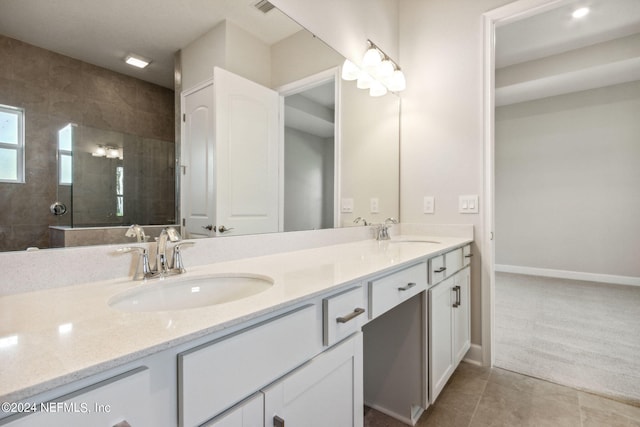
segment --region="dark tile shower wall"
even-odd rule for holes
[[[116,131],[141,137],[146,145],[141,151],[148,153],[160,141],[174,141],[174,94],[172,90],[129,77],[0,35],[0,103],[25,108],[26,166],[26,184],[0,184],[0,251],[23,250],[30,246],[49,247],[49,225],[69,225],[65,216],[57,218],[50,214],[49,205],[56,200],[57,169],[56,165],[57,131],[69,122],[100,129]],[[166,207],[168,199],[174,200],[174,184],[152,182],[144,184],[148,187],[162,186],[162,200],[154,200],[151,193],[145,192],[145,211],[148,216],[173,218],[174,203],[170,203],[170,214],[151,210]]]

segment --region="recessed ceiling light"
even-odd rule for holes
[[[573,18],[579,19],[580,18],[584,17],[589,14],[590,10],[588,7],[581,7],[583,8],[576,9],[572,14]]]
[[[130,54],[126,57],[125,62],[130,65],[139,68],[144,68],[148,66],[151,61],[150,60],[137,55],[131,54]]]

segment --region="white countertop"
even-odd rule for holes
[[[108,306],[107,301],[113,296],[130,289],[155,283],[134,282],[129,278],[89,283],[0,297],[0,401],[15,402],[160,351],[252,319],[373,275],[382,273],[469,243],[471,238],[432,236],[396,236],[390,241],[369,240],[212,264],[190,268],[186,274],[164,280],[169,280],[214,273],[248,273],[268,276],[274,280],[273,286],[264,292],[236,301],[207,307],[172,311],[134,313],[119,311]],[[436,240],[441,244],[396,242],[392,240]]]

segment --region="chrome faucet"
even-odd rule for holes
[[[117,253],[122,253],[137,252],[139,255],[138,263],[132,280],[143,280],[155,278],[161,278],[170,275],[181,274],[186,272],[182,258],[181,248],[187,246],[192,246],[196,242],[180,242],[181,238],[179,232],[173,227],[169,227],[162,230],[158,238],[156,238],[157,244],[155,268],[151,269],[148,252],[145,247],[126,247],[117,249]],[[167,246],[168,242],[178,242],[173,248],[173,255],[171,264],[167,255]]]
[[[176,242],[180,241],[181,237],[178,231],[173,227],[163,228],[157,240],[156,271],[162,274],[168,273],[169,269],[169,264],[166,252],[167,241]]]
[[[353,222],[356,224],[357,224],[361,221],[362,221],[364,226],[366,226],[370,225],[365,218],[361,217],[356,217]]]
[[[392,224],[396,224],[399,222],[394,218],[390,217],[386,218],[382,224],[376,224],[376,240],[389,240],[390,238],[388,231]]]
[[[132,224],[127,230],[125,234],[126,237],[135,237],[137,242],[139,243],[144,242],[146,242],[148,237],[145,234],[144,229],[140,226],[136,224]]]

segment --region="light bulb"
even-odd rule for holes
[[[364,70],[370,70],[375,68],[379,64],[380,64],[383,58],[379,50],[371,46],[366,52],[363,58],[362,63]]]
[[[370,96],[375,97],[383,96],[387,93],[387,89],[383,84],[376,80],[373,80],[370,89]]]
[[[395,70],[390,80],[389,86],[389,90],[394,92],[398,92],[402,91],[406,89],[406,80],[404,74],[401,70]]]
[[[572,14],[573,18],[579,19],[580,18],[584,17],[589,14],[590,10],[588,7],[581,7],[583,8],[576,9]]]
[[[343,80],[350,81],[358,79],[360,74],[360,70],[354,63],[347,59],[345,59],[342,68],[342,73],[341,75]]]
[[[369,74],[365,72],[361,72],[360,75],[357,80],[357,87],[360,89],[368,89],[370,88],[373,81],[373,79]]]
[[[106,151],[104,147],[103,146],[99,146],[92,152],[92,156],[97,157],[105,157],[106,155]]]
[[[390,59],[386,59],[381,62],[377,67],[376,72],[378,78],[384,81],[392,76],[395,70],[395,67]]]
[[[118,158],[120,155],[119,150],[116,148],[109,148],[109,149],[106,156],[108,158]]]

